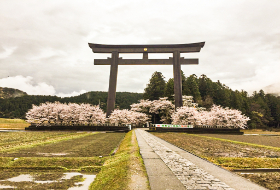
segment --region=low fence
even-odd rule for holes
[[[230,128],[223,126],[193,126],[187,125],[187,127],[184,126],[186,125],[181,125],[184,127],[180,127],[180,125],[175,125],[175,127],[166,125],[168,126],[164,127],[166,126],[155,127],[158,125],[156,124],[151,127],[149,127],[149,132],[180,132],[198,134],[204,134],[208,133],[215,134],[228,134],[243,135],[244,133],[245,132],[241,132],[239,128]]]
[[[34,131],[67,131],[71,130],[80,131],[106,131],[123,132],[127,132],[131,129],[127,126],[118,126],[100,125],[96,126],[92,125],[43,125],[31,124],[30,126],[25,128],[25,130]]]

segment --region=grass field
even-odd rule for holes
[[[85,179],[79,175],[75,176],[48,184],[35,183],[34,181],[15,182],[6,179],[20,175],[29,175],[35,179],[40,179],[49,180],[62,177],[65,172],[83,172],[96,174],[102,169],[104,162],[112,157],[111,155],[116,148],[125,136],[125,133],[109,133],[75,132],[2,132],[0,135],[0,180],[5,180],[0,182],[0,186],[2,185],[15,187],[21,189],[67,189],[70,187],[74,187],[76,182],[81,182]]]
[[[16,129],[21,130],[26,128],[24,127],[28,127],[30,124],[25,121],[21,119],[12,119],[0,118],[0,129]]]
[[[93,135],[86,135],[80,138],[74,138],[76,136],[72,135],[70,139],[66,137],[64,137],[68,140],[63,140],[59,139],[61,142],[53,143],[43,143],[33,147],[34,146],[23,148],[16,150],[12,149],[12,150],[7,149],[4,153],[0,153],[0,157],[36,157],[40,156],[49,157],[82,157],[109,156],[116,146],[116,142],[120,142],[123,137],[124,137],[124,133],[98,133]],[[78,136],[82,135],[78,133]],[[87,134],[92,134],[91,132]]]
[[[235,169],[264,168],[280,168],[280,154],[279,141],[274,140],[275,136],[270,136],[261,139],[260,144],[254,144],[255,136],[231,135],[195,135],[183,133],[152,133],[155,135],[173,144],[197,155],[225,168],[230,170]],[[271,173],[268,175],[253,174],[251,175],[241,175],[256,182],[265,187],[272,189],[277,189],[280,185],[280,176],[276,173]],[[269,176],[273,179],[275,179],[274,183],[271,184],[271,180],[266,176]],[[268,145],[274,145],[272,146],[266,146]]]
[[[146,179],[142,181],[147,184],[146,189],[149,189],[145,170],[134,133],[132,131],[126,134],[120,133],[54,132],[0,132],[0,180],[2,180],[22,174],[31,174],[34,179],[45,180],[55,180],[61,178],[65,172],[84,172],[98,174],[90,189],[128,189],[132,176],[141,174]],[[157,136],[227,169],[266,168],[280,168],[280,137],[271,135],[279,135],[280,132],[274,132],[258,130],[244,130],[244,133],[250,135],[220,135],[212,134],[194,135],[179,133],[152,133]],[[1,181],[0,185],[9,185],[18,187],[21,189],[67,189],[70,187],[74,187],[76,182],[80,182],[84,180],[81,176],[76,176],[70,179],[45,185],[39,184],[32,182],[17,182]],[[270,189],[277,189],[280,185],[280,177],[279,173],[248,174],[239,174],[261,185]],[[30,125],[23,120],[17,119],[6,119],[0,118],[0,129],[23,129]],[[116,154],[112,155],[113,150],[122,142]],[[257,136],[249,134],[262,134]],[[135,171],[133,175],[131,171]]]
[[[63,179],[67,172],[79,172],[89,174],[97,174],[96,178],[90,188],[93,189],[128,189],[141,183],[142,188],[148,190],[149,186],[143,161],[139,153],[139,149],[135,135],[132,131],[127,134],[121,133],[89,133],[83,132],[79,133],[75,132],[24,132],[0,132],[0,188],[6,186],[7,188],[30,189],[66,189],[77,186],[77,182],[81,182],[87,179],[79,175],[67,179]],[[0,130],[12,129],[23,130],[30,125],[22,119],[8,119],[0,118]],[[20,175],[33,180],[34,181],[25,181],[19,182],[9,181],[8,178],[16,177]],[[117,152],[113,155],[120,142],[122,142]],[[43,181],[53,181],[47,184]]]

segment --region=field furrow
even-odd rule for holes
[[[5,153],[0,153],[0,157],[36,157],[40,156],[45,157],[51,157],[55,156],[64,157],[85,157],[104,156],[108,156],[116,146],[116,143],[120,142],[123,137],[124,137],[124,133],[77,133],[75,134],[68,135],[70,136],[58,137],[43,141],[36,141],[29,144],[27,143],[23,145],[24,144],[18,145],[21,147],[6,149]]]
[[[21,135],[17,134],[21,132],[15,132],[13,133],[7,133],[11,136],[11,140],[12,139],[10,143],[5,143],[1,145],[0,146],[0,153],[8,152],[10,151],[14,151],[18,149],[22,149],[51,143],[73,139],[79,138],[85,136],[94,135],[94,133],[60,133],[52,134],[49,132],[45,134],[36,133],[31,132],[31,134],[27,133],[25,133],[30,135],[26,135],[31,138],[29,139],[28,140],[26,136],[24,136],[22,142],[19,137],[21,137],[23,133]]]

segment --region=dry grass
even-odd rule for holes
[[[279,190],[280,188],[280,173],[278,172],[274,172],[270,173],[263,173],[245,174],[240,173],[238,174],[254,182],[257,183],[262,186],[272,190]]]
[[[276,135],[280,135],[280,131],[276,132],[278,131],[266,131],[259,129],[250,129],[252,130],[245,129],[247,130],[240,130],[245,133],[243,134],[261,134]]]
[[[0,118],[0,129],[15,129],[22,130],[26,128],[24,127],[28,127],[30,124],[25,121],[21,119],[12,119]]]

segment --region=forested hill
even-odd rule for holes
[[[27,95],[27,93],[20,90],[14,89],[12,88],[0,87],[0,98],[3,99],[10,98],[19,97]]]
[[[62,97],[52,96],[26,95],[24,96],[12,98],[0,99],[0,117],[13,118],[25,118],[25,114],[28,110],[32,108],[32,104],[37,105],[47,102],[53,102],[58,101],[62,103],[89,103],[93,105],[97,105],[99,104],[101,108],[105,111],[106,109],[108,92],[92,91],[78,96],[61,98]],[[138,103],[138,99],[139,100],[143,98],[143,94],[141,93],[120,92],[116,92],[116,107],[119,107],[121,109],[130,109],[130,105],[134,103]]]

